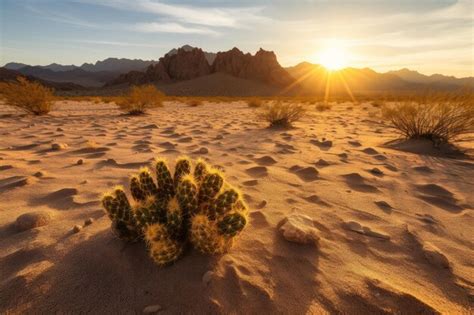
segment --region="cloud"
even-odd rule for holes
[[[130,10],[153,14],[177,22],[207,26],[235,28],[245,28],[249,23],[262,22],[268,22],[270,19],[258,14],[262,11],[263,7],[235,7],[231,8],[209,7],[199,7],[171,4],[167,4],[160,1],[148,0],[138,0],[134,1],[124,0],[71,0],[77,2],[105,6],[120,10]]]
[[[168,33],[189,34],[201,34],[218,35],[219,33],[209,28],[205,28],[187,27],[177,23],[164,23],[153,22],[149,23],[138,23],[133,25],[132,29],[136,31],[148,33]]]
[[[80,39],[76,40],[70,40],[70,42],[98,45],[116,46],[127,47],[138,47],[157,48],[164,48],[168,46],[164,45],[150,44],[141,43],[121,42],[113,41],[95,40]]]

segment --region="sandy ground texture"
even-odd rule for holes
[[[321,113],[313,110],[291,130],[272,130],[255,118],[255,111],[243,103],[207,104],[193,108],[181,103],[171,103],[140,117],[124,116],[111,104],[64,101],[48,116],[34,117],[21,114],[6,106],[0,107],[0,313],[88,313],[131,314],[146,311],[168,314],[184,313],[295,314],[466,314],[473,311],[474,293],[474,218],[474,161],[465,156],[444,154],[421,143],[386,145],[397,135],[381,123],[377,109],[368,104],[335,104],[332,109]],[[228,254],[210,258],[193,251],[171,266],[160,270],[149,258],[143,244],[128,245],[115,238],[110,231],[110,221],[104,214],[98,201],[103,192],[118,184],[128,187],[128,176],[160,155],[172,162],[180,155],[199,156],[224,169],[228,181],[241,189],[251,209],[249,224]],[[303,245],[287,241],[278,229],[280,221],[294,216],[309,221],[318,240],[317,245]],[[473,137],[458,144],[470,150],[474,148]],[[37,212],[37,218],[23,217],[17,225],[16,218],[27,212]],[[27,229],[30,222],[43,226]],[[72,229],[75,225],[83,226],[76,234]],[[90,217],[93,224],[83,224]]]

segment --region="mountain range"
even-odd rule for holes
[[[80,66],[53,64],[45,66],[33,66],[12,62],[5,65],[0,75],[0,80],[4,80],[6,70],[33,78],[51,86],[55,83],[66,83],[62,88],[79,88],[79,86],[96,89],[122,89],[130,85],[149,83],[155,84],[167,93],[179,95],[250,95],[259,93],[263,95],[272,94],[322,94],[327,92],[334,93],[345,93],[349,90],[354,93],[411,91],[431,89],[436,90],[454,90],[463,87],[474,88],[474,77],[458,78],[436,74],[428,76],[408,69],[380,73],[368,68],[347,68],[330,73],[320,65],[304,62],[292,67],[283,68],[278,62],[276,55],[272,52],[261,49],[254,55],[244,53],[237,48],[224,52],[212,53],[187,45],[178,48],[171,50],[157,61],[150,60],[109,58],[94,64],[86,63]],[[214,87],[210,89],[204,87],[204,83]],[[247,87],[247,91],[235,86]],[[258,85],[258,89],[250,88]]]

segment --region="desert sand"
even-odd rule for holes
[[[24,115],[5,105],[0,106],[0,314],[100,313],[117,314],[156,311],[163,314],[189,313],[290,314],[466,314],[472,311],[474,300],[474,193],[474,161],[468,156],[474,148],[474,136],[457,143],[467,150],[467,155],[450,156],[422,144],[408,145],[417,152],[405,151],[407,145],[392,146],[386,144],[398,136],[381,121],[377,109],[368,104],[335,103],[329,111],[319,112],[313,110],[290,130],[269,129],[244,102],[208,104],[196,107],[170,102],[144,116],[122,115],[113,104],[67,101],[60,101],[49,115],[42,117]],[[250,207],[250,222],[228,254],[211,258],[192,251],[171,266],[160,269],[149,258],[143,244],[125,244],[110,232],[110,222],[98,203],[102,193],[118,184],[128,187],[128,177],[156,157],[165,157],[172,163],[180,155],[203,158],[224,170],[228,181],[241,189]],[[304,245],[286,240],[279,229],[282,220],[296,220],[312,225],[317,243]],[[39,211],[46,216],[42,226],[20,231],[15,219],[25,213]],[[91,217],[92,224],[84,224]]]

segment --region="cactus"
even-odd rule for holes
[[[207,208],[201,208],[202,212],[191,219],[191,241],[196,249],[204,253],[215,254],[220,254],[226,252],[232,245],[233,238],[241,232],[247,223],[247,216],[248,210],[239,193],[233,187],[219,194],[216,198],[211,200]]]
[[[234,238],[242,231],[246,224],[248,210],[239,192],[226,183],[221,172],[211,168],[205,161],[199,159],[196,164],[193,173],[190,158],[183,157],[178,159],[173,176],[165,160],[156,158],[153,165],[156,172],[156,184],[148,168],[141,168],[138,174],[130,177],[130,190],[133,201],[131,205],[123,189],[119,186],[103,197],[102,204],[112,222],[112,228],[119,238],[129,241],[135,241],[141,238],[145,240],[151,257],[158,265],[164,266],[174,262],[182,255],[189,242],[202,253],[217,254],[226,252],[232,245]]]

